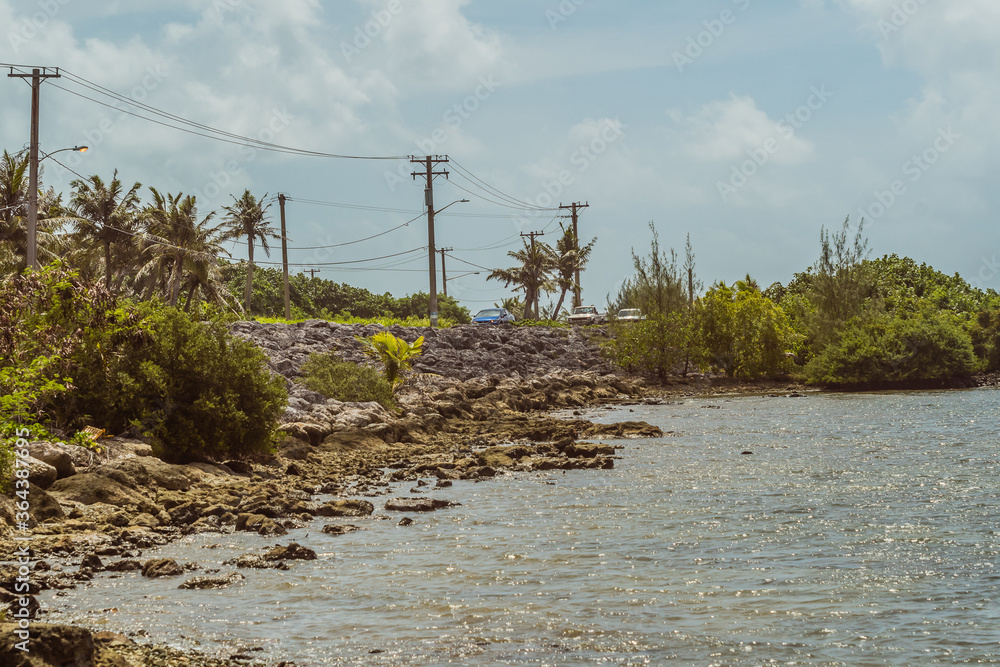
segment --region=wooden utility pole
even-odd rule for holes
[[[544,232],[531,232],[519,234],[522,237],[530,237],[531,247],[531,252],[532,258],[535,254],[535,237],[544,235]],[[536,320],[539,319],[539,294],[540,290],[537,285],[535,289],[533,308],[534,306],[534,315]],[[540,283],[540,276],[536,276],[536,277]]]
[[[414,180],[419,176],[426,178],[425,195],[425,203],[427,208],[428,228],[429,273],[429,314],[431,327],[437,327],[438,321],[438,312],[436,274],[436,252],[434,234],[434,225],[433,180],[435,176],[444,175],[447,179],[450,173],[446,171],[434,171],[434,165],[441,163],[448,163],[448,156],[428,156],[424,158],[411,157],[409,162],[424,165],[424,171],[412,172]]]
[[[449,252],[454,251],[454,248],[449,247],[447,248],[441,248],[437,251],[441,253],[442,274],[443,290],[443,294],[446,298],[448,296],[447,287],[446,264],[445,263],[445,253]]]
[[[291,318],[290,305],[290,294],[288,268],[288,256],[286,226],[285,207],[286,198],[284,194],[279,194],[278,198],[280,210],[281,237],[282,247],[283,281],[284,316],[287,321]]]
[[[40,86],[43,80],[49,78],[61,78],[57,67],[54,73],[49,73],[47,68],[33,68],[31,74],[21,73],[15,73],[12,66],[8,78],[14,78],[31,79],[32,95],[31,121],[29,159],[29,186],[28,201],[29,205],[27,231],[26,266],[35,269],[39,268],[37,257],[37,228],[38,194],[39,113],[40,97]]]
[[[314,278],[316,273],[320,272],[320,270],[314,269],[307,269],[310,274],[310,279]]]
[[[560,204],[559,208],[572,211],[571,212],[575,248],[577,259],[577,265],[575,273],[575,281],[573,306],[577,307],[582,305],[581,298],[581,290],[580,281],[581,283],[579,260],[580,247],[579,243],[578,224],[579,210],[585,208],[589,208],[589,203],[573,203],[565,206]]]

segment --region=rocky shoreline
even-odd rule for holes
[[[382,511],[400,516],[401,526],[413,521],[409,515],[448,507],[449,500],[426,495],[425,488],[444,489],[462,481],[486,480],[508,471],[606,469],[614,467],[615,438],[662,436],[660,429],[641,422],[600,425],[581,419],[554,419],[543,411],[646,399],[650,393],[641,380],[615,374],[587,338],[601,332],[536,328],[389,329],[410,341],[423,334],[427,352],[415,365],[415,377],[398,395],[398,409],[391,412],[374,403],[343,403],[327,399],[295,383],[302,363],[313,353],[334,350],[347,361],[365,361],[355,335],[371,335],[381,328],[310,322],[292,326],[239,322],[231,330],[264,348],[272,371],[286,377],[290,400],[279,428],[281,444],[274,455],[250,461],[206,462],[174,466],[154,457],[148,444],[126,437],[102,439],[102,453],[70,445],[32,441],[29,602],[35,636],[47,649],[35,653],[31,663],[16,648],[16,625],[0,624],[0,656],[6,664],[57,664],[73,655],[79,664],[207,665],[242,664],[252,656],[233,656],[223,660],[137,643],[135,638],[46,623],[35,597],[41,590],[70,588],[110,570],[128,576],[173,576],[182,588],[223,587],[239,581],[241,567],[283,567],[310,554],[292,542],[277,553],[248,554],[232,563],[232,573],[201,572],[197,565],[166,562],[144,556],[146,551],[191,533],[250,531],[272,540],[291,529],[323,520],[323,530],[336,535],[356,527],[338,522]],[[16,612],[23,595],[15,589],[18,573],[14,499],[0,496],[0,560],[0,603]],[[382,509],[365,500],[401,480],[415,483],[409,496],[390,500]]]
[[[383,328],[313,321],[292,325],[238,322],[231,331],[254,342],[267,353],[269,369],[285,378],[290,397],[279,427],[280,445],[273,455],[252,460],[171,465],[152,456],[150,445],[129,437],[102,438],[100,454],[74,445],[32,442],[30,574],[29,607],[36,639],[52,649],[27,661],[14,647],[17,626],[0,623],[0,662],[13,665],[59,664],[69,656],[86,655],[77,664],[114,665],[245,665],[253,656],[209,657],[136,642],[138,638],[59,625],[46,626],[35,597],[41,590],[70,588],[109,570],[125,576],[176,576],[180,589],[223,587],[242,581],[241,568],[293,567],[296,559],[316,557],[294,543],[234,560],[226,572],[204,571],[196,564],[149,558],[146,551],[192,533],[254,532],[272,543],[292,529],[310,525],[334,535],[358,529],[346,521],[385,512],[407,525],[415,515],[448,507],[447,488],[457,483],[487,480],[505,472],[614,468],[617,439],[662,436],[660,429],[640,421],[599,425],[583,419],[556,419],[545,412],[606,404],[661,400],[666,395],[765,393],[785,394],[803,389],[787,382],[747,383],[697,376],[654,388],[609,366],[594,341],[606,334],[601,327],[566,329],[466,326],[443,330],[392,327],[388,331],[409,341],[424,335],[426,352],[414,365],[414,375],[398,394],[398,408],[392,412],[375,403],[344,403],[326,398],[299,385],[300,367],[312,353],[334,351],[345,360],[367,363],[355,336],[370,336]],[[14,587],[19,575],[14,498],[0,496],[0,562],[0,605],[16,611],[23,594]],[[413,482],[409,496],[391,499],[378,509],[369,500],[397,482]]]

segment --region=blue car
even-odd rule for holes
[[[479,311],[472,319],[473,324],[502,324],[514,322],[515,318],[510,312],[503,308],[490,308]]]

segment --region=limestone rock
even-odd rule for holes
[[[69,450],[71,446],[45,441],[30,442],[27,449],[32,457],[50,465],[56,469],[58,478],[68,477],[75,474],[76,470]]]
[[[173,559],[161,558],[163,559],[152,559],[143,564],[142,569],[142,576],[151,578],[155,578],[167,576],[177,576],[184,573],[184,569],[179,566]]]

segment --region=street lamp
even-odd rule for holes
[[[458,275],[451,278],[443,277],[444,287],[444,295],[447,296],[447,284],[448,280],[453,280],[470,275],[478,275],[482,272],[476,271],[472,271],[474,272],[469,272]]]
[[[26,260],[26,266],[35,269],[39,268],[37,260],[37,220],[38,198],[38,166],[40,162],[54,154],[64,151],[73,151],[84,152],[88,151],[88,146],[78,146],[60,149],[44,155],[39,160],[37,142],[33,141],[30,148],[29,165],[29,184],[27,237]]]
[[[457,203],[469,203],[468,199],[457,200],[436,211],[433,207],[432,190],[428,188],[425,193],[428,215],[429,261],[430,288],[429,301],[430,327],[437,327],[438,321],[438,306],[436,278],[436,254],[434,230],[434,219],[436,214]]]

